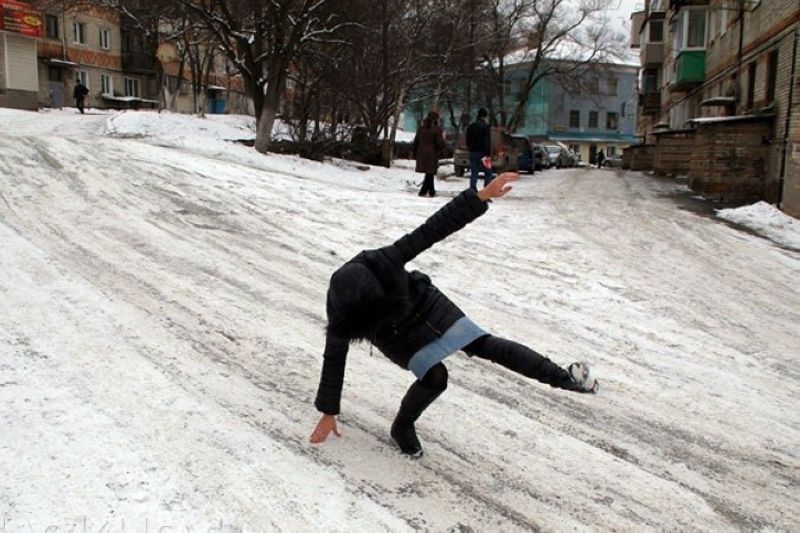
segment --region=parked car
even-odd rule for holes
[[[562,149],[561,153],[559,155],[557,167],[560,168],[570,168],[574,167],[576,162],[574,153],[570,150],[566,150]]]
[[[550,162],[549,155],[544,145],[540,144],[533,144],[534,164],[536,170],[542,170],[550,167]]]
[[[519,155],[512,138],[503,128],[497,127],[491,127],[492,159],[492,168],[495,173],[510,171],[517,171],[519,168]],[[462,176],[470,169],[469,154],[466,145],[465,132],[462,132],[459,138],[454,151],[454,171],[457,176]]]
[[[519,155],[518,169],[521,171],[526,171],[533,174],[536,166],[533,146],[528,137],[520,134],[515,134],[511,136]]]
[[[621,154],[615,154],[608,157],[603,161],[603,166],[614,168],[622,168],[622,158]]]
[[[545,145],[546,150],[549,158],[549,167],[561,168],[564,161],[562,154],[564,151],[562,147],[557,145]]]

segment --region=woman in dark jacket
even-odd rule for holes
[[[437,171],[439,156],[445,148],[441,130],[438,126],[438,113],[431,111],[423,121],[421,128],[417,131],[413,143],[413,155],[416,161],[415,172],[424,173],[424,180],[418,196],[435,196],[434,177]]]
[[[547,358],[520,344],[496,337],[484,331],[433,285],[429,277],[419,271],[407,272],[404,266],[419,254],[458,230],[487,211],[489,199],[504,196],[512,188],[507,184],[519,176],[514,173],[503,173],[478,192],[469,188],[437,211],[420,227],[386,247],[363,251],[347,262],[332,275],[327,297],[328,325],[322,370],[315,406],[323,414],[311,437],[311,443],[323,442],[332,431],[339,436],[335,417],[339,412],[344,373],[349,343],[367,339],[397,365],[413,372],[417,378],[405,394],[391,429],[391,435],[403,453],[418,457],[423,452],[413,425],[418,417],[446,389],[448,376],[443,360],[455,351],[464,350],[468,355],[488,359],[523,375],[562,389],[584,392],[596,392],[598,384],[584,363],[573,363],[566,371]]]

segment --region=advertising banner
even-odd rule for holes
[[[15,0],[0,0],[0,30],[4,31],[11,32],[33,37],[39,37],[43,36],[44,30],[43,18],[41,13],[36,11],[33,7],[28,4]]]

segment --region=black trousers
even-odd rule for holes
[[[434,173],[426,173],[424,176],[424,180],[421,188],[419,192],[419,196],[424,196],[428,195],[433,196],[435,195],[434,180]]]
[[[546,357],[519,343],[490,335],[486,335],[474,341],[465,347],[464,351],[469,355],[491,361],[524,376],[555,387],[564,388],[570,388],[571,380],[568,372]],[[447,388],[447,371],[442,363],[438,363],[427,372],[419,382],[428,389],[442,391]]]

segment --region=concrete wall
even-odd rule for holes
[[[672,130],[655,134],[656,140],[656,146],[653,164],[653,170],[657,175],[670,176],[688,175],[693,152],[695,151],[695,130]]]
[[[727,201],[759,201],[765,198],[765,181],[767,159],[769,155],[769,139],[772,128],[771,120],[755,118],[751,120],[741,120],[725,122],[702,123],[697,125],[689,174],[689,185],[692,190],[704,194],[720,197]]]

